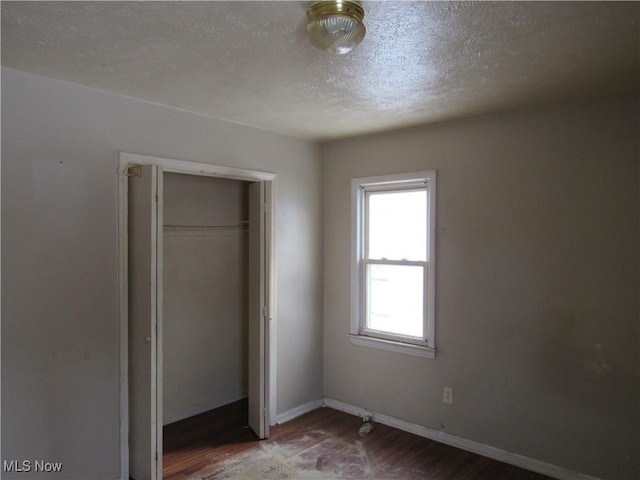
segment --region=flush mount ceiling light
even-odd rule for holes
[[[307,34],[312,44],[320,50],[340,55],[347,53],[359,45],[365,36],[366,30],[363,22],[364,10],[358,2],[345,0],[323,0],[312,3],[307,10],[308,21],[307,26]]]

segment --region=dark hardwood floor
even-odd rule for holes
[[[548,480],[548,477],[505,464],[380,424],[375,424],[372,432],[363,438],[359,437],[358,430],[362,424],[362,419],[328,408],[321,408],[281,425],[272,427],[269,440],[259,441],[247,425],[247,402],[241,401],[164,427],[164,480],[197,480],[232,479],[256,480],[287,479],[380,479],[471,480]]]

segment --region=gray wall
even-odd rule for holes
[[[57,479],[112,479],[119,476],[119,385],[117,249],[117,164],[120,151],[277,172],[276,253],[277,353],[277,413],[281,413],[322,396],[322,274],[322,156],[317,144],[2,68],[2,459],[64,461],[64,469]]]
[[[638,97],[616,101],[483,118],[329,143],[325,151],[325,396],[583,473],[609,479],[628,480],[639,476],[638,246],[639,228]],[[352,345],[348,341],[350,306],[350,178],[415,171],[438,169],[436,305],[437,359],[429,360]],[[441,403],[443,386],[455,388],[455,406]]]
[[[163,304],[163,411],[165,424],[247,397],[248,359],[248,231],[248,224],[242,222],[248,219],[248,182],[233,180],[165,173],[164,180]]]

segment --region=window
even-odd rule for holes
[[[436,178],[435,171],[419,173],[352,179],[353,232],[352,237],[352,316],[350,341],[355,344],[435,359],[434,326],[434,257]]]

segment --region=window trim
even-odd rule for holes
[[[435,250],[436,200],[436,170],[370,177],[353,178],[351,184],[352,227],[351,238],[351,317],[349,339],[352,344],[374,348],[427,358],[434,359],[436,351],[435,344]],[[426,262],[374,260],[364,258],[366,235],[364,231],[365,217],[365,196],[367,191],[376,191],[408,189],[426,186],[428,211],[427,252]],[[426,306],[425,340],[419,338],[385,333],[367,329],[365,317],[366,303],[364,283],[366,279],[365,269],[366,265],[374,263],[409,264],[420,264],[425,269],[426,295],[424,299]]]

